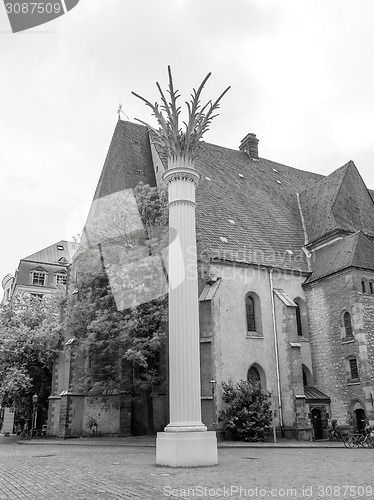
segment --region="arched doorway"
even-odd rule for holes
[[[359,409],[354,410],[355,416],[355,426],[357,430],[357,432],[361,433],[364,431],[365,425],[365,411],[361,408],[357,408]]]
[[[315,439],[322,439],[323,437],[323,430],[322,421],[321,410],[315,407],[312,411],[312,420],[314,432],[314,435]]]

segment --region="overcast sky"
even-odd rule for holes
[[[131,94],[131,89],[152,100],[158,99],[156,80],[165,88],[167,81],[167,64],[171,65],[176,86],[187,100],[192,88],[198,85],[208,72],[213,72],[202,96],[207,100],[214,98],[230,84],[231,89],[222,102],[220,114],[205,137],[205,141],[236,149],[247,132],[254,132],[259,139],[259,156],[298,168],[327,175],[350,160],[354,161],[368,187],[374,189],[374,74],[373,59],[374,37],[374,2],[368,0],[83,0],[75,8],[59,19],[25,32],[12,35],[4,6],[0,5],[0,222],[1,237],[0,280],[6,273],[14,273],[20,259],[62,239],[69,239],[82,228],[85,213],[93,195],[116,123],[118,104],[122,103],[125,119],[139,118],[152,123],[148,108]]]

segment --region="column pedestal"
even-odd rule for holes
[[[161,465],[175,467],[209,466],[218,464],[217,442],[216,433],[212,431],[206,431],[200,432],[195,431],[191,432],[161,432],[157,433],[156,448],[156,464]]]

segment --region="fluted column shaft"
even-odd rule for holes
[[[198,295],[196,242],[195,207],[195,191],[197,183],[200,177],[196,170],[182,165],[170,168],[165,172],[163,178],[168,183],[169,206],[169,374],[170,406],[170,424],[165,428],[165,432],[206,431],[206,427],[201,423],[201,397]]]

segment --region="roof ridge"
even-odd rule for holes
[[[331,204],[331,214],[334,218],[335,220],[335,217],[333,213],[333,209],[343,184],[343,182],[349,170],[349,168],[351,164],[355,165],[354,164],[351,159],[349,162],[333,172],[332,173],[332,174],[336,172],[345,168],[345,171],[342,176],[338,187],[336,190],[333,200]]]
[[[340,170],[346,169],[347,171],[348,167],[348,166],[351,161],[349,162],[336,169],[329,174],[325,176],[324,176],[320,179],[314,184],[308,188],[306,188],[298,194],[300,194],[301,195],[315,188],[320,184],[324,182],[329,181],[333,175],[337,174]],[[344,179],[344,177],[346,173],[346,171],[343,176]]]

